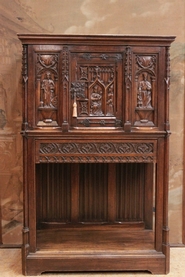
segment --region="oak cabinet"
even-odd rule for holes
[[[22,126],[24,161],[24,220],[22,253],[23,275],[35,275],[50,271],[57,272],[76,271],[142,271],[147,270],[153,273],[169,273],[168,214],[168,173],[169,121],[170,50],[170,46],[175,37],[92,35],[34,35],[18,34],[23,46],[23,122]]]

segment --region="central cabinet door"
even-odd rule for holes
[[[129,163],[131,164],[105,164],[97,163],[81,164],[40,164],[36,166],[37,178],[37,222],[38,228],[46,227],[66,224],[114,224],[119,225],[125,223],[134,223],[139,224],[143,227],[152,229],[153,183],[152,177],[153,173],[153,164]]]
[[[123,50],[119,47],[99,47],[101,46],[95,47],[90,46],[88,47],[73,47],[70,49],[71,65],[71,86],[70,90],[71,94],[71,102],[70,107],[73,107],[73,113],[70,115],[72,127],[84,128],[91,127],[101,128],[112,127],[122,127],[123,97]]]

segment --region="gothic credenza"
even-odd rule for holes
[[[22,128],[24,160],[24,218],[22,255],[23,275],[37,275],[43,272],[90,271],[149,271],[153,273],[168,273],[169,269],[168,189],[169,129],[170,44],[174,41],[175,37],[92,35],[28,35],[22,34],[18,36],[23,45],[23,123]]]

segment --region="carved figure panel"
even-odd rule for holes
[[[51,74],[51,73],[47,71],[44,76],[43,80],[41,82],[41,107],[48,108],[57,108],[57,98],[55,94],[55,84],[53,79],[54,79]]]
[[[142,74],[142,78],[139,82],[138,89],[137,106],[137,107],[142,108],[152,108],[151,99],[152,90],[152,86],[150,81],[148,81],[148,75],[146,72]]]
[[[45,126],[52,125],[56,126],[57,124],[56,120],[57,116],[56,112],[58,108],[57,82],[58,80],[58,54],[37,54],[36,73],[37,85],[38,91],[38,95],[40,95],[40,101],[38,104],[39,118],[37,124],[39,126]]]
[[[136,92],[135,94],[137,98],[136,103],[135,111],[136,113],[136,117],[135,124],[133,125],[144,126],[154,126],[154,107],[155,97],[156,91],[155,93],[156,71],[156,63],[157,59],[156,55],[136,55],[135,74],[135,80],[136,84],[135,88]]]

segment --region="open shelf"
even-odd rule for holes
[[[86,253],[84,252],[93,253],[106,252],[125,251],[134,250],[132,251],[146,250],[150,250],[154,249],[154,236],[151,230],[140,230],[126,228],[126,231],[122,228],[108,228],[108,230],[100,230],[100,228],[87,228],[64,228],[39,230],[37,230],[37,251],[56,251],[62,253]]]

